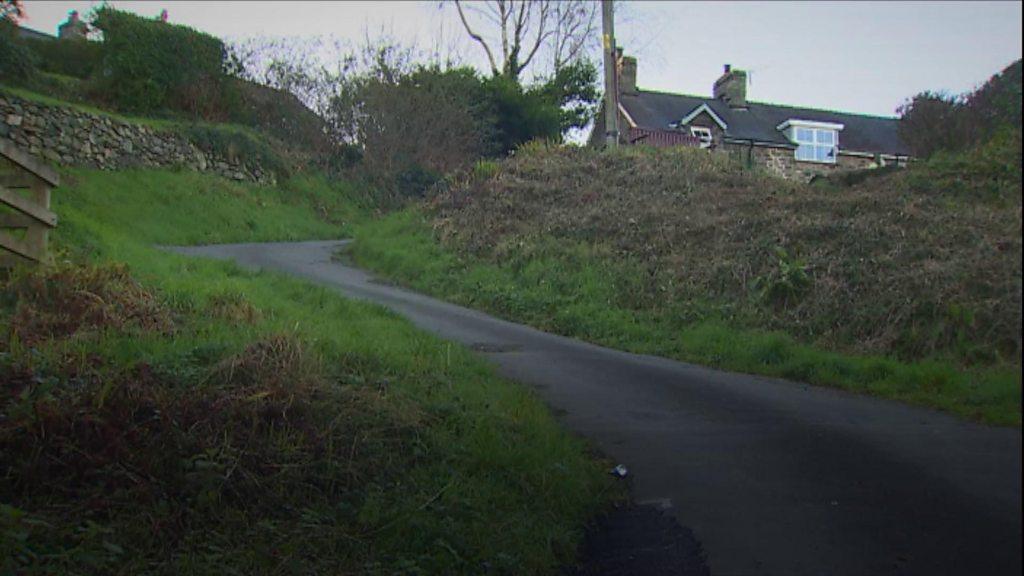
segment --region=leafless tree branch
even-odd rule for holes
[[[498,74],[499,70],[491,50],[482,36],[473,31],[465,17],[460,0],[455,0],[455,4],[462,23],[467,33],[470,37],[481,45],[484,49],[494,74]]]
[[[466,33],[484,48],[493,73],[518,78],[526,68],[535,63],[538,54],[546,54],[545,60],[550,62],[555,70],[584,56],[587,49],[596,45],[596,17],[598,4],[591,0],[489,0],[485,2],[464,3],[460,0],[449,0],[455,4]],[[500,61],[496,58],[497,53],[487,39],[487,30],[492,30],[491,39],[500,39]],[[472,16],[477,16],[474,24]]]

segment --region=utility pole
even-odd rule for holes
[[[605,92],[604,104],[605,120],[605,141],[607,146],[616,147],[619,141],[618,118],[618,97],[616,51],[614,34],[613,17],[613,0],[602,0],[602,17],[604,60]]]

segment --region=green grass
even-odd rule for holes
[[[984,423],[1019,426],[1021,422],[1021,376],[1019,366],[1006,365],[966,370],[949,361],[901,361],[885,357],[844,354],[804,344],[781,332],[747,329],[718,320],[723,316],[709,304],[689,303],[653,307],[637,301],[645,296],[644,269],[624,257],[612,258],[589,244],[562,242],[519,258],[509,258],[497,263],[445,249],[435,238],[427,216],[416,207],[358,225],[351,253],[357,263],[416,289],[550,331],[630,351],[668,357],[724,369],[779,377],[820,385],[831,386],[940,409]],[[703,306],[708,311],[705,318],[693,312]]]
[[[40,326],[24,321],[26,301],[57,323],[75,306],[104,306],[95,326],[33,344],[29,328],[0,348],[0,367],[16,375],[28,371],[22,392],[2,398],[9,419],[0,425],[0,554],[3,568],[21,573],[274,574],[546,574],[573,558],[583,521],[611,496],[609,480],[581,442],[565,434],[531,392],[496,377],[491,368],[467,351],[426,334],[382,308],[345,299],[331,291],[279,274],[246,271],[228,263],[182,257],[155,249],[151,245],[342,237],[362,213],[346,186],[312,178],[287,182],[279,189],[244,186],[193,173],[138,171],[122,173],[70,170],[53,200],[61,221],[54,237],[59,261],[71,261],[47,281],[17,274],[0,293],[0,315],[13,326]],[[155,299],[122,300],[125,280],[105,268],[121,262]],[[141,425],[139,413],[155,413],[160,425]],[[46,300],[51,292],[69,300],[61,305]],[[33,288],[18,293],[19,281]]]
[[[73,169],[64,171],[62,186],[54,192],[54,200],[63,223],[56,233],[59,244],[79,252],[90,247],[117,257],[119,250],[147,244],[205,244],[250,241],[295,240],[340,238],[350,233],[349,226],[360,217],[361,209],[351,199],[353,192],[345,182],[332,187],[319,177],[312,176],[290,180],[277,187],[264,187],[236,183],[189,171],[134,170],[108,173]]]

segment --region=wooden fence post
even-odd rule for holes
[[[50,209],[50,190],[59,185],[59,176],[56,171],[19,149],[6,139],[0,139],[0,267],[8,267],[21,263],[39,263],[48,259],[47,244],[49,230],[57,225],[57,216]]]

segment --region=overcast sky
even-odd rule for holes
[[[638,86],[646,89],[708,95],[725,62],[750,72],[748,95],[751,100],[890,116],[907,97],[924,90],[968,91],[1021,56],[1021,2],[629,2],[615,27],[619,44],[638,57]],[[351,43],[382,31],[405,42],[418,42],[423,48],[449,50],[464,62],[485,69],[483,51],[466,39],[452,10],[439,10],[437,2],[113,2],[112,6],[153,17],[166,7],[171,22],[188,25],[229,40],[253,36],[332,36]],[[99,1],[27,1],[25,26],[52,33],[72,8],[86,15]]]

